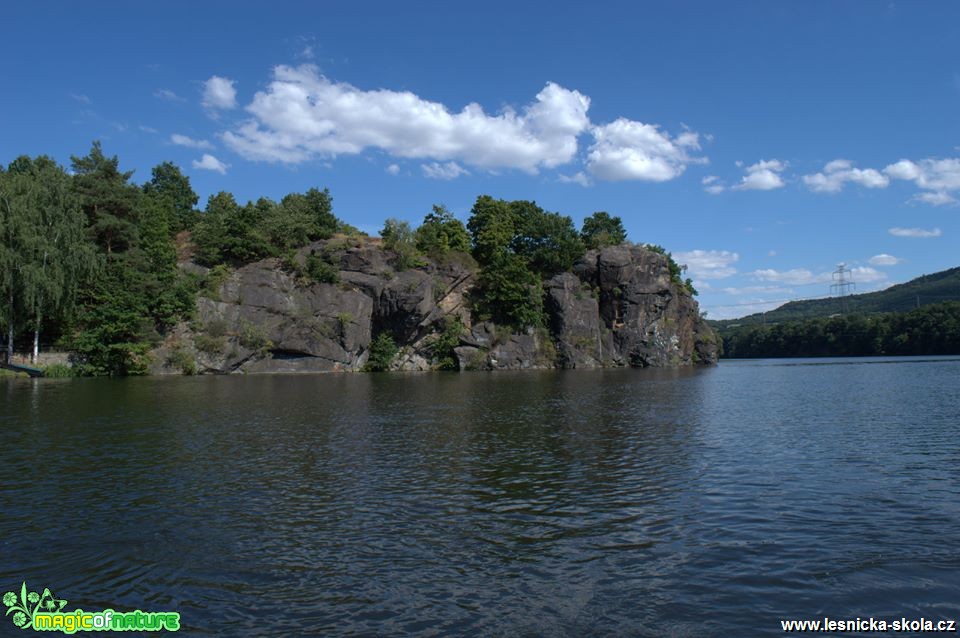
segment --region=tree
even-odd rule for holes
[[[274,204],[268,200],[262,199],[258,202],[263,213],[263,222],[266,228],[266,232],[270,243],[281,251],[306,245],[313,238],[317,236],[317,228],[315,216],[310,203],[306,196],[294,193],[286,196],[282,199],[279,205]]]
[[[618,245],[626,241],[627,234],[623,226],[621,218],[617,216],[610,216],[606,211],[598,211],[585,219],[582,226],[580,237],[587,249],[596,249],[613,245]]]
[[[474,256],[483,268],[475,298],[476,306],[483,314],[518,328],[542,324],[542,278],[569,269],[576,258],[583,254],[583,245],[570,218],[545,211],[534,202],[521,200],[509,202],[484,195],[477,198],[467,225],[471,235]]]
[[[74,172],[73,187],[87,216],[90,232],[95,241],[106,253],[123,252],[137,242],[136,224],[139,189],[128,182],[134,171],[125,172],[119,171],[119,161],[116,156],[109,158],[104,155],[99,141],[95,141],[89,154],[84,157],[72,157],[72,167]]]
[[[451,212],[441,205],[434,205],[432,212],[426,215],[422,224],[416,231],[416,246],[422,252],[433,255],[443,255],[451,251],[468,252],[470,247],[470,237],[463,223],[454,217]]]
[[[171,233],[176,233],[185,229],[192,229],[197,221],[199,214],[195,208],[198,201],[198,197],[192,188],[188,177],[184,175],[176,165],[170,162],[163,162],[152,169],[152,176],[150,181],[144,184],[143,191],[156,205],[161,206],[167,215],[167,224]]]
[[[532,201],[515,201],[510,203],[513,213],[515,232],[510,245],[513,252],[525,258],[530,268],[544,277],[570,269],[576,259],[584,253],[584,247],[570,217],[544,211]]]
[[[341,224],[332,211],[332,198],[328,189],[319,190],[311,187],[303,196],[307,203],[309,211],[314,223],[311,232],[310,239],[325,239],[330,237],[339,229]]]
[[[33,333],[32,361],[36,361],[39,349],[39,335],[44,321],[65,321],[73,307],[80,279],[97,265],[94,252],[85,235],[86,220],[75,195],[70,189],[70,176],[49,157],[42,156],[32,160],[24,156],[15,160],[3,180],[0,210],[7,233],[3,254],[7,273],[5,290],[10,314],[8,318],[8,354],[12,354],[13,333],[28,323]],[[19,319],[13,314],[20,311]]]
[[[404,270],[421,265],[421,260],[415,244],[414,234],[408,222],[389,217],[385,222],[381,234],[384,248],[395,253],[394,267],[398,270]]]
[[[497,200],[487,195],[478,197],[471,211],[471,216],[468,221],[467,227],[471,236],[473,255],[482,266],[489,263],[499,254],[507,251],[515,233],[515,224],[512,209],[505,200]]]
[[[208,199],[206,210],[197,225],[193,237],[197,250],[197,261],[202,264],[212,266],[227,262],[238,264],[249,263],[275,253],[269,242],[267,228],[269,224],[265,221],[273,216],[277,205],[269,199],[261,198],[256,203],[250,202],[242,207],[238,205],[232,194],[222,191]]]
[[[522,257],[506,253],[500,253],[482,269],[478,281],[475,305],[481,317],[489,318],[498,323],[520,329],[526,327],[543,325],[543,290],[540,278],[530,270]]]

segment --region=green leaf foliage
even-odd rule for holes
[[[503,201],[484,195],[477,199],[467,226],[471,234],[473,254],[483,269],[475,295],[475,307],[481,314],[518,329],[542,324],[542,279],[571,268],[574,262],[584,251],[584,246],[569,217],[547,212],[531,201]]]
[[[598,211],[586,218],[583,223],[580,234],[580,238],[587,249],[596,249],[613,245],[618,245],[626,241],[627,235],[620,217],[610,215],[604,211]]]
[[[398,353],[399,349],[396,344],[392,336],[386,332],[380,332],[373,340],[370,346],[369,357],[364,369],[372,372],[388,370],[390,365]]]
[[[726,358],[902,355],[947,355],[960,354],[960,301],[926,305],[911,312],[843,315],[763,325],[750,325],[728,330],[723,336],[723,351]]]
[[[466,252],[470,250],[470,238],[466,228],[462,222],[455,218],[451,212],[441,205],[434,205],[432,212],[426,215],[423,222],[416,232],[415,237],[416,248],[422,252],[434,256],[443,256],[451,251]]]
[[[417,248],[414,234],[408,222],[390,218],[385,221],[381,234],[384,248],[395,253],[393,264],[397,271],[401,271],[416,267],[424,264]]]

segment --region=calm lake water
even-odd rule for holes
[[[69,601],[67,609],[179,610],[186,635],[409,635],[570,636],[605,635],[695,636],[782,635],[779,619],[851,618],[960,619],[960,358],[729,361],[710,369],[229,377],[0,381],[0,591],[47,587]]]

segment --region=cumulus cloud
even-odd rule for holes
[[[725,278],[734,275],[738,271],[731,265],[739,260],[739,256],[736,252],[712,250],[696,250],[674,253],[674,257],[677,262],[686,266],[693,277],[704,280]]]
[[[918,238],[928,238],[939,237],[942,235],[942,231],[938,228],[929,229],[917,228],[911,228],[896,227],[888,229],[888,234],[899,237]]]
[[[830,281],[831,277],[830,273],[824,273],[820,275],[816,275],[810,270],[798,268],[784,271],[780,271],[773,269],[761,269],[753,271],[751,274],[755,279],[791,285],[804,285],[823,282]]]
[[[210,154],[203,154],[201,160],[193,160],[192,165],[194,169],[209,170],[217,172],[221,174],[225,174],[230,165],[225,164]]]
[[[700,158],[691,157],[690,153],[700,149],[697,133],[687,131],[673,138],[654,125],[622,118],[608,124],[595,126],[590,130],[595,140],[589,149],[586,163],[588,171],[597,178],[609,181],[636,180],[660,182],[673,179],[683,173],[688,164],[704,161]]]
[[[916,186],[927,192],[916,195],[912,200],[935,205],[955,204],[957,200],[949,194],[954,191],[960,191],[960,159],[956,158],[936,159],[929,158],[917,161],[902,159],[897,162],[886,167],[884,171],[890,178],[914,182]]]
[[[209,109],[230,109],[236,107],[236,90],[234,86],[235,81],[230,79],[214,75],[204,82],[202,102],[203,106]]]
[[[872,256],[868,261],[871,265],[878,266],[891,266],[902,262],[904,260],[885,253]]]
[[[751,274],[755,279],[789,285],[823,284],[833,281],[833,272],[827,272],[815,273],[807,269],[799,268],[783,271],[772,269],[765,269],[755,270]],[[887,275],[871,267],[858,266],[848,270],[850,279],[855,283],[859,282],[864,283],[879,281],[886,279]]]
[[[575,183],[581,185],[579,186],[587,187],[592,184],[592,180],[583,171],[579,171],[572,175],[559,175],[558,180],[563,183]]]
[[[368,148],[377,148],[399,157],[457,161],[483,168],[516,168],[533,174],[543,167],[554,167],[571,161],[577,150],[577,136],[587,129],[589,122],[586,113],[591,101],[585,96],[550,82],[520,113],[508,108],[496,115],[489,115],[476,103],[469,104],[458,112],[452,112],[442,104],[425,100],[410,92],[399,92],[384,89],[365,91],[346,83],[334,82],[319,74],[313,65],[294,67],[280,65],[274,69],[274,79],[265,91],[258,92],[247,109],[254,116],[236,130],[224,133],[224,139],[230,147],[248,159],[299,163],[315,156],[332,157],[343,154],[357,154]]]
[[[783,187],[785,184],[780,175],[786,168],[786,163],[779,160],[762,160],[754,164],[746,167],[746,175],[742,177],[741,182],[732,188],[736,190],[771,190]]]
[[[171,135],[171,142],[176,145],[197,149],[206,150],[212,149],[213,145],[207,140],[196,140],[184,135],[175,133]]]
[[[584,158],[584,170],[558,179],[587,186],[591,179],[665,181],[681,175],[689,163],[706,161],[691,154],[700,148],[698,134],[687,129],[674,137],[654,125],[622,118],[606,124],[593,124],[588,117],[590,97],[549,81],[531,102],[519,109],[509,108],[490,114],[474,102],[457,111],[408,91],[366,90],[322,76],[312,64],[297,66],[278,65],[267,88],[257,93],[246,109],[252,117],[221,136],[227,145],[247,159],[297,164],[318,157],[327,159],[377,149],[397,157],[428,160],[442,166],[454,163],[486,170],[514,169],[532,174],[572,163],[577,157],[580,136],[589,133],[593,139]]]
[[[394,163],[387,166],[386,172],[391,175],[398,175],[400,171],[400,166]]]
[[[452,180],[462,175],[467,175],[470,173],[455,162],[450,162],[442,163],[434,162],[420,166],[425,176],[432,179]]]
[[[826,164],[822,172],[803,176],[803,180],[809,189],[815,192],[828,193],[836,193],[841,191],[847,182],[855,183],[868,188],[886,188],[889,184],[889,177],[874,169],[856,169],[851,161],[843,159],[836,159]]]
[[[943,191],[937,191],[933,192],[926,192],[920,193],[912,197],[910,201],[915,201],[929,204],[935,206],[952,205],[957,203],[956,198]]]
[[[867,283],[882,281],[887,278],[887,274],[870,267],[857,266],[851,269],[852,279],[854,282]]]

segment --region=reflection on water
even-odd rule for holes
[[[190,634],[267,635],[329,634],[522,635],[709,635],[780,634],[779,618],[914,617],[957,619],[960,584],[960,444],[960,360],[737,361],[702,370],[290,376],[4,382],[0,387],[3,444],[0,453],[0,590],[45,585],[71,601],[69,608],[176,609]]]

